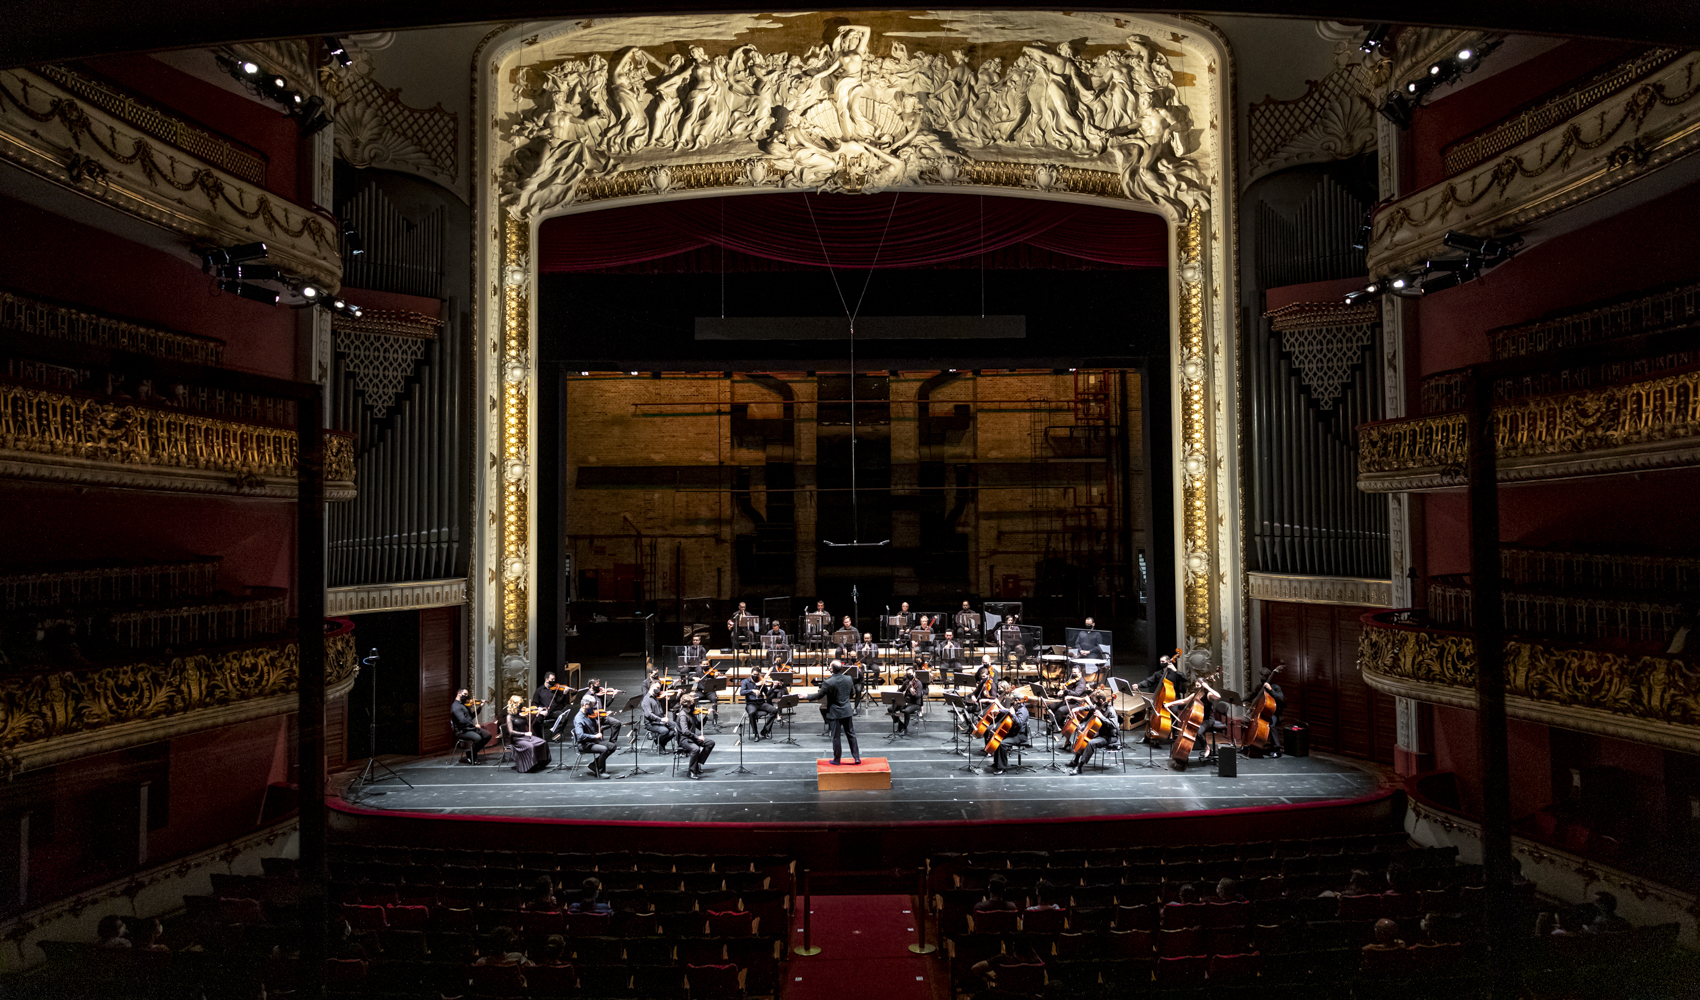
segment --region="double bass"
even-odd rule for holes
[[[1196,680],[1193,692],[1186,697],[1183,711],[1175,713],[1179,717],[1174,730],[1174,740],[1170,750],[1170,766],[1176,770],[1185,770],[1190,762],[1190,757],[1208,717],[1205,694],[1208,689],[1205,683],[1208,679],[1219,675],[1219,671]],[[1167,708],[1159,710],[1167,714]]]
[[[1272,745],[1272,733],[1273,717],[1278,708],[1274,697],[1267,688],[1268,683],[1285,667],[1284,662],[1279,662],[1269,672],[1255,697],[1252,714],[1248,721],[1245,738],[1245,746],[1268,750]]]
[[[1150,721],[1147,738],[1152,741],[1158,741],[1170,738],[1173,733],[1172,722],[1168,713],[1163,707],[1175,701],[1180,697],[1171,678],[1164,676],[1153,695],[1155,710],[1150,713]],[[1179,669],[1178,665],[1183,657],[1183,650],[1176,648],[1171,663]]]

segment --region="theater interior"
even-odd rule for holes
[[[1289,2],[882,10],[419,0],[0,4],[0,625],[0,995],[30,998],[547,998],[1366,997],[1693,998],[1700,971],[1700,151],[1700,14],[1684,4]]]

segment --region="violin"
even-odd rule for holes
[[[1273,716],[1277,709],[1276,701],[1266,686],[1285,666],[1284,662],[1279,662],[1267,675],[1255,698],[1253,714],[1248,722],[1245,739],[1247,746],[1268,749],[1272,744],[1272,728]]]
[[[545,685],[545,689],[558,692],[567,692],[571,690],[570,686],[558,683]]]

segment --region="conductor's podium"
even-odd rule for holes
[[[836,766],[827,759],[817,759],[817,779],[819,791],[859,790],[889,790],[891,786],[891,772],[888,759],[881,757],[864,757],[861,764],[853,764],[847,760]]]

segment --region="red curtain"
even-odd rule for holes
[[[1167,262],[1167,224],[1158,216],[1131,211],[1020,198],[935,194],[898,193],[875,195],[779,194],[706,199],[596,211],[548,220],[541,228],[538,260],[544,273],[606,270],[714,247],[741,254],[799,265],[853,268],[928,267],[1021,245],[1116,267],[1164,267]]]

